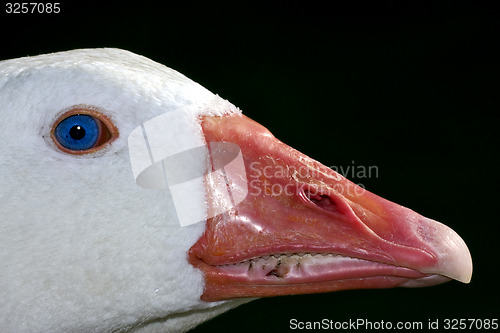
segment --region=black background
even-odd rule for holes
[[[303,321],[366,319],[373,321],[419,321],[427,325],[428,320],[454,318],[499,319],[500,309],[498,280],[499,226],[498,192],[499,94],[499,12],[482,2],[359,2],[339,3],[295,1],[278,2],[236,1],[226,3],[179,1],[159,6],[150,2],[108,1],[104,4],[61,0],[61,14],[6,14],[3,2],[0,17],[0,60],[85,47],[118,47],[144,55],[179,71],[240,107],[245,114],[269,128],[279,139],[329,166],[377,166],[378,178],[347,177],[373,192],[450,226],[462,236],[470,248],[474,264],[473,278],[469,285],[453,282],[431,288],[347,291],[327,294],[278,297],[251,302],[198,327],[192,332],[287,332],[291,317]]]

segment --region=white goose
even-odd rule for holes
[[[78,50],[0,62],[0,265],[0,326],[4,332],[183,332],[253,297],[353,289],[431,285],[453,279],[468,283],[472,273],[472,261],[466,245],[452,229],[360,189],[336,173],[275,139],[265,128],[243,116],[237,108],[177,72],[138,55],[115,49]],[[203,178],[199,168],[210,168],[209,159],[214,166]],[[236,150],[224,145],[218,147],[207,143],[232,143]],[[231,175],[230,170],[224,166],[241,167]],[[177,164],[184,155],[193,160]],[[223,164],[215,166],[222,155]]]

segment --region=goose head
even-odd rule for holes
[[[276,139],[266,128],[244,116],[238,108],[172,69],[130,52],[114,49],[85,49],[0,62],[0,185],[0,260],[2,267],[0,278],[0,323],[4,332],[64,332],[155,331],[184,332],[202,322],[255,297],[331,291],[358,288],[418,287],[437,284],[452,279],[468,283],[472,273],[472,261],[465,243],[452,229],[364,190],[333,171]]]

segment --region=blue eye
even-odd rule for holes
[[[68,117],[60,122],[55,129],[54,135],[58,142],[64,147],[68,149],[77,151],[86,150],[94,147],[98,140],[100,135],[100,124],[90,115],[79,114]]]
[[[79,155],[96,152],[119,137],[119,131],[110,119],[96,108],[89,106],[78,105],[72,108],[60,116],[53,125],[51,132],[51,138],[59,149],[66,153]]]

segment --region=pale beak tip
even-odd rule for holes
[[[465,283],[469,283],[471,280],[473,268],[472,259],[469,249],[464,241],[454,230],[443,224],[429,219],[433,226],[433,232],[429,236],[434,239],[432,243],[434,244],[434,251],[438,260],[437,265],[425,272],[428,273],[438,274]]]
[[[442,274],[456,280],[464,283],[468,283],[471,281],[473,268],[472,259],[469,249],[462,238],[454,231],[448,228],[450,232],[448,236],[449,251],[443,261],[443,272]]]
[[[465,283],[470,283],[472,277],[473,267],[471,255],[467,246],[466,246],[464,241],[460,238],[463,244],[461,248],[461,253],[458,253],[460,251],[457,251],[457,256],[456,261],[454,272],[457,274],[450,274],[449,277],[453,278],[458,281]]]
[[[470,283],[472,276],[472,260],[469,253],[469,256],[458,261],[454,265],[450,265],[452,269],[447,272],[445,270],[442,274],[450,278],[454,279],[458,281],[466,284]]]

